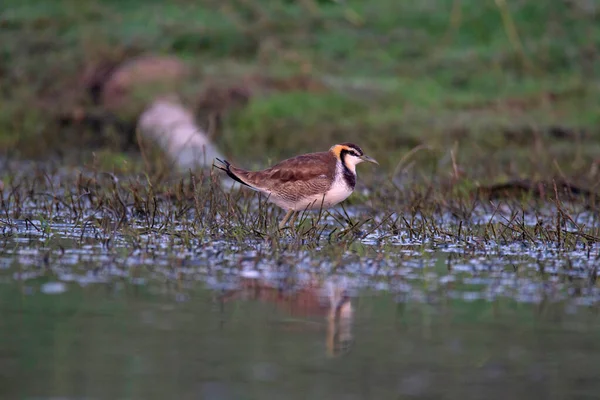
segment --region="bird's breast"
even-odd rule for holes
[[[330,206],[334,205],[346,199],[353,192],[353,188],[350,187],[343,182],[336,181],[332,185],[328,191],[325,195],[324,203]]]

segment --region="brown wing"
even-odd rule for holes
[[[260,190],[267,191],[275,191],[292,200],[296,198],[295,193],[301,192],[303,196],[322,193],[326,192],[329,188],[335,173],[336,163],[335,157],[330,152],[321,152],[297,156],[283,161],[267,169],[260,171],[246,171],[232,166],[231,170],[246,183]]]

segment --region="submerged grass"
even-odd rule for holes
[[[296,224],[280,231],[276,228],[284,213],[261,195],[241,189],[225,190],[217,171],[202,171],[182,177],[107,173],[102,170],[55,168],[44,162],[40,167],[10,164],[0,197],[0,282],[9,275],[18,281],[42,278],[46,281],[78,281],[83,284],[121,279],[133,282],[156,279],[183,293],[199,279],[218,289],[228,289],[246,273],[259,274],[285,282],[305,275],[321,279],[331,275],[343,275],[355,281],[354,286],[388,290],[398,295],[399,301],[432,301],[441,297],[490,300],[507,296],[519,302],[565,301],[588,305],[600,305],[600,292],[597,287],[597,264],[600,259],[600,213],[592,192],[578,192],[556,180],[546,192],[531,190],[503,197],[501,191],[493,195],[451,179],[440,180],[440,173],[427,178],[417,174],[405,176],[401,186],[376,176],[361,183],[354,200],[333,209],[300,214]]]
[[[353,200],[333,209],[300,214],[296,224],[280,231],[276,228],[284,213],[261,195],[238,188],[227,190],[216,170],[191,173],[185,177],[111,173],[89,168],[53,168],[47,162],[38,167],[10,163],[0,198],[0,282],[77,282],[82,285],[119,282],[135,285],[165,285],[164,289],[184,297],[199,280],[216,290],[233,290],[244,276],[262,276],[283,288],[309,280],[341,275],[351,280],[350,287],[390,291],[401,302],[445,302],[460,298],[467,302],[508,298],[524,303],[598,306],[600,302],[596,268],[600,257],[600,215],[595,194],[553,181],[544,192],[531,187],[517,195],[479,190],[457,179],[441,179],[442,174],[407,174],[399,185],[378,176],[363,180]]]
[[[8,172],[2,188],[1,204],[4,241],[9,241],[13,233],[18,234],[23,223],[43,233],[53,224],[65,224],[81,230],[81,241],[91,233],[94,238],[102,237],[106,246],[123,239],[135,248],[142,248],[149,236],[174,239],[185,247],[207,240],[219,240],[242,247],[260,241],[269,241],[274,252],[282,248],[320,247],[329,244],[347,249],[355,242],[369,237],[375,246],[404,235],[412,245],[462,244],[471,245],[520,243],[527,246],[539,244],[550,246],[558,250],[571,250],[581,246],[588,248],[600,240],[597,193],[555,180],[549,183],[537,182],[528,187],[503,185],[501,191],[490,187],[477,187],[461,178],[425,177],[419,174],[406,175],[399,185],[377,175],[361,184],[349,201],[333,209],[300,213],[295,225],[280,231],[276,225],[283,215],[281,210],[269,203],[266,197],[241,189],[225,190],[221,183],[222,176],[215,170],[194,172],[185,177],[153,178],[149,175],[122,175],[85,169],[78,170],[50,169],[46,163],[43,168],[19,168]],[[510,189],[518,189],[519,193],[510,193]]]
[[[537,296],[549,287],[598,300],[595,265],[600,256],[599,187],[600,33],[597,8],[588,9],[580,2],[445,0],[416,2],[302,1],[112,2],[54,2],[8,0],[0,16],[0,40],[5,44],[0,59],[0,145],[6,157],[0,178],[0,259],[19,256],[20,273],[61,275],[74,252],[85,270],[110,270],[114,264],[136,277],[160,267],[165,279],[178,285],[202,269],[218,275],[247,268],[303,269],[315,273],[366,274],[405,296],[435,296],[442,290],[452,294],[464,283],[461,277],[482,274],[502,287],[506,273],[526,277]],[[357,191],[342,205],[331,210],[301,213],[295,226],[278,232],[275,228],[284,214],[264,197],[241,190],[225,191],[215,170],[173,176],[167,163],[150,154],[131,153],[133,121],[110,115],[94,98],[94,88],[84,79],[87,72],[147,53],[176,55],[190,63],[193,72],[180,94],[188,104],[201,109],[211,88],[250,90],[248,104],[221,107],[215,139],[222,150],[246,168],[263,167],[286,156],[327,149],[336,142],[355,141],[382,164],[380,170],[361,169]],[[532,294],[520,286],[510,293],[527,301]],[[46,159],[37,165],[12,160],[28,157]],[[405,291],[418,271],[418,289]],[[91,116],[79,120],[64,115]],[[485,296],[501,293],[492,288]]]

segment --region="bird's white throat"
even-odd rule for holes
[[[347,168],[355,175],[356,175],[356,165],[364,161],[362,159],[351,154],[347,154],[344,158],[344,162]]]

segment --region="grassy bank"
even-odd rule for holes
[[[0,111],[0,144],[8,154],[29,157],[72,154],[71,148],[85,148],[83,160],[95,149],[123,150],[126,134],[119,125],[107,124],[100,129],[84,124],[59,124],[60,115],[78,110],[97,110],[82,79],[85,69],[107,60],[119,60],[145,53],[177,55],[190,63],[194,72],[184,88],[191,102],[211,83],[233,87],[247,84],[249,75],[290,80],[303,75],[318,83],[318,90],[300,89],[290,85],[251,98],[247,106],[226,112],[215,141],[226,153],[244,162],[258,164],[300,152],[326,148],[338,141],[356,141],[382,161],[387,171],[391,171],[408,150],[420,145],[430,148],[413,159],[428,169],[434,163],[443,171],[452,159],[474,176],[562,173],[586,171],[600,152],[600,55],[600,19],[598,7],[577,1],[512,1],[446,0],[415,2],[383,0],[367,4],[361,1],[207,1],[149,2],[8,0],[0,16],[0,39],[3,43],[0,85],[4,94]],[[493,171],[480,171],[483,165],[494,165]]]

